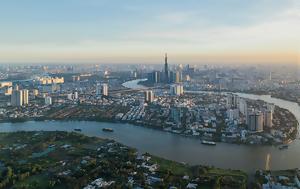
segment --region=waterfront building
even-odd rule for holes
[[[268,110],[264,112],[264,126],[268,128],[272,128],[273,114],[271,110]]]
[[[264,117],[262,112],[260,112],[256,111],[258,112],[253,112],[248,115],[248,129],[251,131],[255,132],[259,132],[263,131]]]
[[[170,114],[171,112],[171,116],[170,116],[172,121],[179,126],[181,125],[182,111],[180,107],[171,107]]]

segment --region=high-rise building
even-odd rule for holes
[[[108,84],[104,83],[102,84],[98,83],[96,86],[96,96],[108,96]]]
[[[171,115],[170,116],[172,121],[176,124],[177,124],[178,127],[180,127],[182,118],[182,109],[179,107],[171,107],[170,112]]]
[[[100,96],[101,94],[101,86],[99,82],[96,86],[96,96]]]
[[[253,112],[248,115],[248,128],[250,131],[259,132],[263,131],[264,117],[262,112]]]
[[[268,110],[264,112],[264,126],[268,128],[272,128],[273,124],[272,126],[273,115],[272,111]]]
[[[159,83],[160,81],[160,72],[158,71],[154,71],[150,73],[149,72],[147,76],[148,82],[153,83]]]
[[[239,101],[239,97],[237,95],[233,94],[228,94],[227,97],[227,108],[237,108],[238,102]]]
[[[23,91],[19,90],[13,90],[11,97],[11,105],[14,106],[22,106],[23,104]]]
[[[105,83],[101,85],[101,92],[102,96],[108,96],[108,85]]]
[[[237,109],[231,109],[227,110],[227,115],[230,121],[237,120],[239,117],[239,110]]]
[[[170,94],[173,95],[179,96],[183,94],[184,92],[183,85],[181,84],[174,84],[170,86]]]
[[[247,114],[248,108],[247,107],[247,103],[245,99],[241,98],[239,100],[239,109],[240,113],[244,115],[245,117]]]
[[[25,90],[22,90],[22,98],[23,104],[21,105],[28,105],[29,103],[29,91],[27,89],[23,89]]]
[[[182,73],[178,71],[175,73],[175,82],[178,83],[182,81]]]
[[[165,83],[169,83],[169,75],[168,64],[168,60],[167,53],[165,54],[165,58],[164,73],[164,79]]]
[[[145,91],[145,102],[146,102],[150,103],[154,101],[154,95],[153,91],[149,90],[147,91]]]

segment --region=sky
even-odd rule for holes
[[[77,63],[161,63],[165,52],[169,53],[169,60],[176,63],[273,63],[300,63],[300,0],[294,0],[170,0],[25,0],[0,0],[0,63]]]

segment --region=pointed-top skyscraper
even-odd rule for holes
[[[169,77],[168,64],[168,60],[167,53],[165,53],[165,63],[164,70],[165,68],[164,72],[165,71],[164,77],[165,83],[169,83]]]

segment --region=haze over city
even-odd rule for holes
[[[2,0],[0,4],[0,189],[222,189],[300,189],[300,16],[300,0],[80,0]]]
[[[300,25],[300,2],[296,0],[263,0],[241,1],[236,0],[212,1],[205,1],[191,0],[184,2],[177,0],[154,1],[138,0],[125,1],[121,0],[60,0],[42,1],[30,0],[26,1],[10,0],[0,2],[0,22],[1,26],[0,35],[0,63],[7,63],[145,63],[160,64],[163,53],[168,52],[171,56],[172,63],[270,63],[293,64],[299,63]]]

